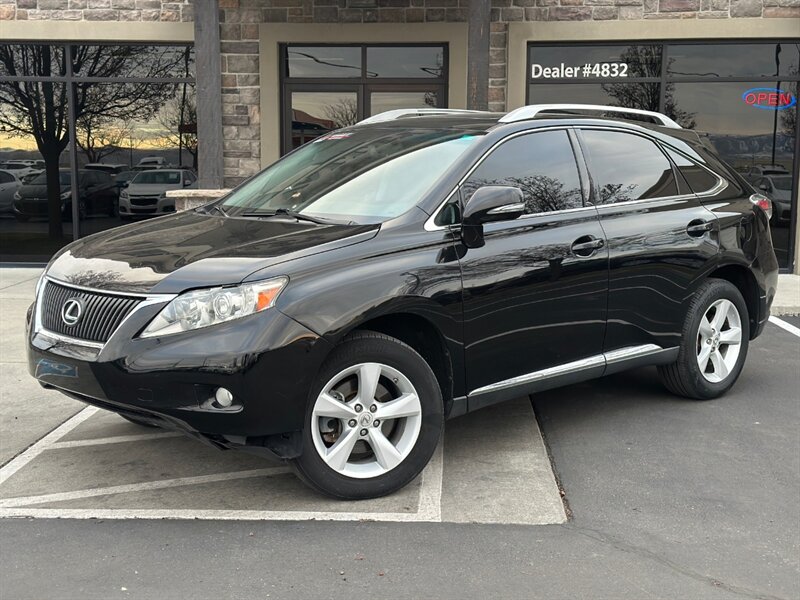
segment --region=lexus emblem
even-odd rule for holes
[[[68,326],[73,326],[77,324],[82,316],[84,307],[80,299],[76,298],[67,299],[62,306],[61,313],[62,321]]]

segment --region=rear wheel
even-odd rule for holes
[[[443,408],[440,387],[428,364],[411,348],[397,339],[374,332],[356,332],[335,349],[320,371],[309,404],[303,436],[303,454],[292,463],[297,475],[316,490],[340,499],[359,499],[383,496],[402,488],[422,471],[436,448],[443,427]]]
[[[710,279],[699,288],[692,301],[684,324],[682,340],[677,362],[658,368],[663,385],[673,393],[690,398],[702,400],[715,398],[724,394],[733,386],[743,367],[747,354],[749,338],[749,318],[746,304],[739,290],[727,280]]]

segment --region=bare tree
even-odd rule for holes
[[[179,151],[179,167],[184,164],[182,153],[185,149],[192,158],[192,168],[197,169],[197,110],[196,101],[193,93],[188,93],[185,88],[181,94],[168,101],[157,115],[156,119],[163,129],[161,136],[155,140],[156,144],[164,148],[171,149],[177,147]],[[184,83],[184,88],[189,86]]]
[[[333,122],[337,128],[347,127],[358,122],[358,112],[357,101],[352,98],[342,98],[333,104],[326,106],[324,111],[327,119]]]
[[[660,103],[661,85],[664,85],[664,113],[686,128],[695,128],[696,124],[693,113],[683,110],[678,107],[674,97],[675,84],[667,82],[661,84],[652,82],[630,83],[623,79],[618,83],[602,84],[602,89],[615,100],[615,106],[660,112]],[[655,45],[633,45],[620,55],[620,61],[629,65],[629,77],[643,77],[661,78],[661,49]],[[670,58],[669,65],[675,60]]]
[[[20,81],[0,82],[0,131],[12,136],[33,137],[45,163],[48,199],[49,234],[53,239],[62,237],[62,225],[59,176],[59,157],[68,144],[69,136],[67,87],[64,83],[45,81]],[[115,77],[161,78],[187,75],[185,65],[186,48],[147,46],[123,46],[81,45],[72,48],[72,71],[80,76],[96,78]],[[175,84],[78,82],[74,84],[73,106],[76,121],[103,118],[125,121],[151,118],[174,92]],[[65,74],[68,57],[61,46],[42,44],[30,45],[0,44],[0,75],[12,78],[16,76],[35,76],[46,78]]]
[[[121,149],[131,136],[133,126],[130,121],[121,121],[105,118],[104,116],[87,114],[80,118],[77,123],[78,134],[76,138],[77,145],[86,156],[88,162],[93,163],[101,162],[106,157]]]

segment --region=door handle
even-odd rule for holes
[[[587,235],[581,237],[574,241],[571,247],[571,250],[574,255],[584,257],[588,257],[594,254],[599,249],[603,247],[605,243],[603,239],[594,237],[595,236]]]
[[[711,231],[714,225],[712,221],[706,221],[699,219],[690,222],[686,229],[688,235],[694,237],[701,237],[707,232]]]

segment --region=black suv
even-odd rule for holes
[[[300,477],[315,489],[339,498],[371,498],[395,491],[420,473],[437,446],[445,419],[515,397],[644,365],[655,365],[668,390],[688,398],[711,399],[726,393],[740,374],[749,344],[763,329],[776,288],[777,266],[768,225],[770,203],[712,152],[703,138],[657,113],[564,105],[523,107],[508,114],[442,110],[392,111],[327,135],[297,149],[220,199],[199,209],[107,231],[74,242],[53,258],[40,282],[29,317],[29,370],[42,384],[145,425],[180,430],[220,448],[238,448],[289,461]]]

